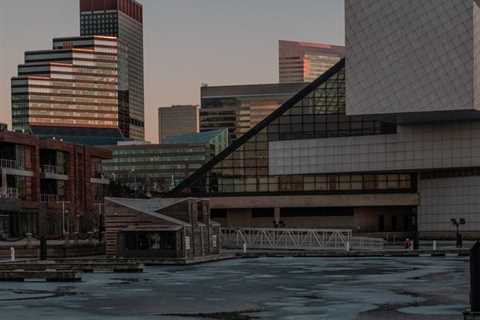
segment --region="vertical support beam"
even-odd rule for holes
[[[40,245],[40,259],[42,260],[46,260],[47,258],[47,249],[48,251],[47,244],[46,236],[47,234],[47,220],[46,222],[47,214],[47,204],[39,206],[39,212],[38,219],[39,223]]]
[[[1,187],[0,192],[1,193],[6,195],[8,191],[7,184],[7,176],[6,171],[5,169],[1,169],[2,189]]]
[[[471,312],[476,313],[480,313],[480,242],[476,242],[470,251],[470,285],[471,287],[470,292],[470,296]]]
[[[281,212],[280,208],[274,208],[274,219],[275,225],[279,226],[281,219]]]

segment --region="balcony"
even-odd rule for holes
[[[45,179],[68,181],[69,179],[68,174],[67,176],[66,171],[63,166],[49,165],[43,165],[41,166],[42,178]]]
[[[1,199],[16,200],[20,200],[20,196],[17,188],[8,188],[5,190],[0,189],[0,197]]]
[[[24,165],[23,161],[18,160],[4,159],[0,159],[0,167],[6,169],[17,169],[22,170],[24,169]]]
[[[19,176],[28,177],[33,177],[33,171],[29,170],[30,169],[25,169],[25,165],[23,161],[19,160],[9,159],[0,159],[0,166],[2,173],[6,174],[7,175]]]
[[[63,196],[55,194],[41,194],[41,202],[44,203],[59,203],[63,202],[67,203],[69,201],[67,201],[65,196]]]
[[[110,180],[103,175],[105,174],[98,172],[97,171],[94,175],[94,177],[90,178],[90,183],[95,184],[109,185],[110,184]]]

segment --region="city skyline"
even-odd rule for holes
[[[277,1],[267,0],[261,3],[254,12],[248,11],[250,1],[232,4],[223,4],[216,1],[207,1],[201,8],[193,0],[177,1],[156,1],[142,0],[145,11],[145,82],[146,140],[157,142],[157,108],[164,105],[181,104],[199,104],[201,83],[220,85],[248,83],[265,83],[278,81],[277,48],[279,39],[321,42],[344,45],[343,3],[333,0],[318,2],[310,0],[302,0],[302,6],[292,4],[288,1]],[[13,3],[0,3],[0,45],[4,56],[0,62],[0,122],[11,123],[10,108],[10,78],[15,75],[15,68],[23,58],[23,52],[30,48],[48,48],[48,40],[53,37],[68,36],[79,32],[78,1],[44,0],[41,5],[24,0]],[[322,19],[317,19],[318,12],[322,13]],[[22,24],[24,20],[31,21],[28,25]],[[252,32],[255,28],[264,32]],[[182,14],[186,19],[177,19]],[[217,21],[207,23],[203,21]]]

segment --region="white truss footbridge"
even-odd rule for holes
[[[355,237],[352,236],[352,230],[344,229],[299,229],[291,228],[287,229],[283,228],[222,228],[222,239],[223,247],[228,248],[240,248],[278,250],[379,250],[383,249],[384,240],[375,238]]]

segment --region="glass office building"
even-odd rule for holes
[[[95,35],[112,36],[118,38],[118,62],[119,80],[118,89],[119,111],[119,123],[124,137],[139,140],[144,140],[144,69],[143,46],[143,8],[141,4],[134,0],[80,0],[80,32],[82,36]]]
[[[160,107],[158,110],[158,121],[159,143],[164,143],[164,139],[169,136],[172,136],[182,134],[199,133],[199,105],[173,105],[169,107]]]
[[[163,144],[203,144],[207,143],[213,146],[214,150],[214,154],[217,155],[226,149],[229,144],[229,134],[228,129],[219,129],[205,132],[195,133],[190,133],[173,135],[165,137]]]
[[[293,84],[266,84],[244,85],[220,86],[202,86],[201,91],[200,130],[206,131],[224,128],[228,128],[230,133],[230,140],[233,141],[244,134],[269,115],[281,105],[285,101],[306,85],[302,83],[295,83]]]
[[[123,192],[123,195],[135,196],[157,194],[168,191],[214,157],[228,145],[228,131],[224,129],[210,132],[189,134],[167,137],[162,144],[151,144],[131,142],[123,143],[117,146],[111,147],[114,159],[105,161],[103,165],[105,173],[117,184],[119,193]]]
[[[310,82],[314,80],[333,66],[345,55],[345,47],[320,43],[279,40],[279,79],[280,83]]]
[[[25,63],[18,66],[18,76],[11,79],[12,101],[12,125],[14,130],[21,130],[34,133],[46,138],[53,137],[67,141],[69,134],[59,135],[60,131],[68,134],[69,130],[86,131],[93,129],[98,130],[98,136],[109,137],[111,141],[117,141],[122,139],[119,129],[119,124],[117,92],[118,86],[117,61],[117,40],[111,37],[95,36],[88,37],[58,38],[53,40],[53,50],[27,51],[25,55]],[[97,144],[93,139],[86,144]]]

